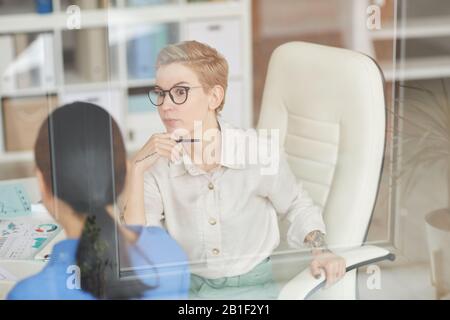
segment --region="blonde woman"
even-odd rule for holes
[[[246,131],[233,128],[219,116],[224,104],[228,75],[228,65],[224,57],[211,47],[195,41],[188,41],[165,47],[160,53],[157,60],[156,84],[149,92],[150,101],[158,111],[167,132],[153,135],[135,157],[126,198],[123,219],[128,224],[164,226],[185,250],[193,266],[190,293],[190,298],[251,299],[275,299],[279,293],[272,276],[270,255],[280,242],[277,214],[285,217],[291,222],[287,242],[294,247],[308,246],[312,248],[311,272],[316,276],[320,276],[321,268],[325,272],[328,286],[334,283],[345,275],[345,261],[327,249],[324,239],[325,229],[320,210],[297,182],[283,155],[276,171],[272,174],[261,174],[262,165],[242,163],[236,159],[239,155],[230,141],[249,138]]]

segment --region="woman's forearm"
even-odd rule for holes
[[[144,207],[144,175],[141,171],[134,167],[131,169],[127,179],[127,186],[123,201],[124,205],[123,211],[123,220],[126,224],[133,225],[145,225],[146,223]]]
[[[329,251],[327,244],[325,240],[325,235],[319,230],[315,230],[311,232],[305,237],[304,243],[311,249],[312,253],[319,253]]]

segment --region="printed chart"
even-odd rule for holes
[[[25,221],[9,221],[5,220],[0,222],[0,259],[32,259],[49,241],[55,237],[60,230],[60,228],[57,224],[51,223],[41,223]]]

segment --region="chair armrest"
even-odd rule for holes
[[[283,287],[279,295],[279,299],[290,300],[302,300],[307,298],[325,285],[326,281],[324,273],[317,279],[313,277],[309,269],[309,267],[301,272]],[[337,252],[337,254],[344,258],[346,262],[346,273],[362,266],[371,264],[385,260],[395,261],[395,255],[391,253],[386,249],[374,246],[363,246],[361,247],[355,248],[341,252]]]

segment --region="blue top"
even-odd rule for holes
[[[190,276],[187,257],[176,241],[172,239],[164,229],[157,227],[142,227],[134,226],[129,228],[139,234],[137,241],[132,245],[128,246],[128,255],[130,263],[141,281],[146,285],[155,287],[145,291],[143,299],[187,299],[188,295]],[[68,239],[57,243],[53,248],[50,260],[42,271],[17,283],[9,293],[7,299],[16,300],[39,299],[51,300],[62,299],[70,300],[89,299],[96,299],[92,294],[76,288],[75,282],[76,253],[79,239]]]

